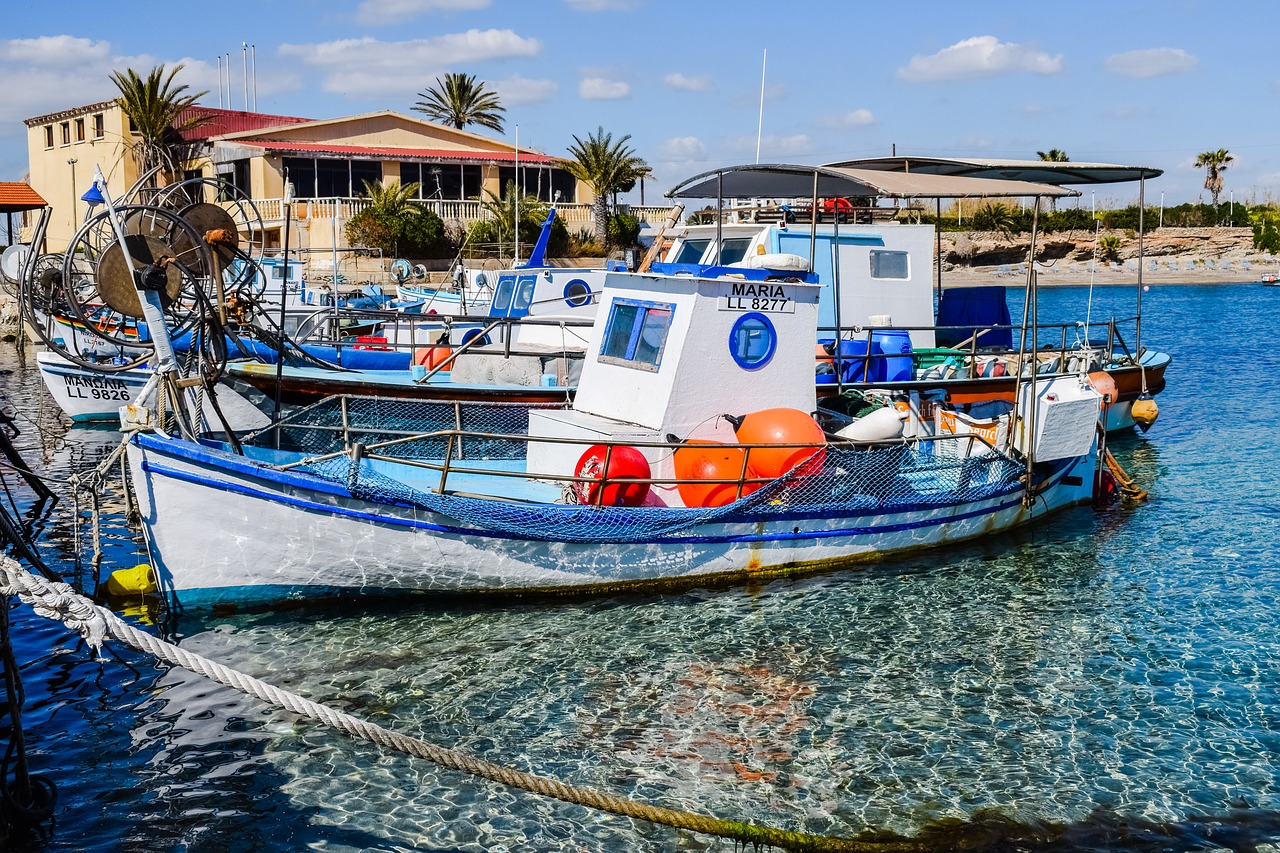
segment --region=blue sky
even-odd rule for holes
[[[1206,196],[1194,159],[1198,152],[1226,147],[1236,158],[1225,176],[1224,200],[1280,201],[1280,65],[1274,64],[1280,32],[1280,5],[1271,0],[1169,0],[1150,2],[862,2],[659,0],[270,0],[231,4],[7,0],[0,49],[0,180],[19,180],[26,171],[25,118],[112,98],[111,70],[185,63],[181,79],[218,106],[218,56],[231,54],[230,107],[244,108],[243,44],[253,45],[258,110],[320,119],[388,108],[406,113],[437,75],[451,70],[474,74],[499,92],[506,106],[507,138],[554,155],[599,126],[630,141],[656,172],[645,193],[651,203],[678,181],[716,166],[755,161],[759,133],[760,161],[815,163],[891,153],[1035,158],[1037,150],[1064,149],[1072,159],[1150,165],[1166,171],[1148,186],[1149,202],[1174,204]],[[1132,184],[1098,188],[1097,203],[1127,203],[1137,197]],[[765,69],[763,123],[760,127],[762,63]]]

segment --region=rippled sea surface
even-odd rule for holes
[[[1280,287],[1158,286],[1145,293],[1143,343],[1174,355],[1154,428],[1112,441],[1118,459],[1152,498],[1139,506],[1070,510],[1038,526],[981,543],[802,579],[664,595],[303,612],[181,619],[171,628],[182,647],[388,728],[544,776],[674,808],[824,835],[851,836],[869,828],[912,834],[940,820],[993,812],[1017,821],[1075,826],[1074,849],[1107,846],[1084,829],[1108,822],[1170,833],[1172,849],[1201,849],[1199,816],[1225,816],[1251,840],[1276,840],[1280,766],[1280,445],[1276,391],[1280,352],[1273,342]],[[606,815],[481,781],[350,738],[121,647],[100,661],[60,625],[16,605],[11,628],[26,693],[25,729],[31,769],[58,786],[57,824],[32,850],[612,851],[733,850],[732,843]],[[19,447],[29,462],[58,481],[105,456],[120,438],[116,432],[64,427],[31,365],[0,344],[7,409],[19,411]],[[66,500],[49,511],[26,511],[46,560],[69,575],[92,571],[73,559],[74,506]],[[1043,292],[1041,317],[1083,321],[1090,293],[1081,287]],[[104,572],[143,560],[108,504]],[[1132,313],[1135,289],[1094,291],[1092,318]]]

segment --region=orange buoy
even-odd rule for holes
[[[1109,405],[1117,401],[1118,397],[1117,386],[1113,377],[1105,371],[1095,371],[1088,374],[1089,383],[1095,391],[1104,397],[1104,405]]]
[[[752,413],[740,418],[725,416],[734,427],[737,439],[744,444],[806,444],[802,447],[756,448],[750,451],[750,469],[754,476],[765,478],[781,477],[806,460],[812,460],[805,468],[819,469],[825,454],[819,448],[826,444],[824,431],[810,415],[797,409],[775,408]]]
[[[647,459],[639,450],[631,446],[615,445],[611,449],[601,444],[590,446],[582,455],[575,468],[575,477],[592,478],[597,482],[574,482],[573,490],[580,504],[612,506],[638,506],[643,504],[650,490],[649,482],[633,482],[637,480],[648,480],[651,476],[651,470]],[[604,471],[606,455],[608,459],[608,471]],[[602,478],[606,481],[603,486],[599,482]]]
[[[741,448],[731,447],[718,442],[695,440],[688,440],[675,451],[673,461],[676,478],[680,481],[677,486],[682,502],[689,507],[718,507],[732,502],[740,496],[737,481],[743,475],[745,451]],[[741,490],[742,497],[760,488],[758,483],[743,483]],[[727,480],[735,482],[721,483],[700,483],[699,480]]]
[[[415,348],[413,355],[413,366],[425,366],[428,370],[432,370],[447,360],[451,354],[451,348],[447,344]]]

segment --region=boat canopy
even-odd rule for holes
[[[981,159],[902,156],[856,159],[827,164],[830,168],[883,171],[898,173],[1030,181],[1056,185],[1120,183],[1154,178],[1163,174],[1163,170],[1151,167],[1064,161]]]
[[[1080,195],[1077,191],[1050,184],[995,177],[978,177],[827,166],[772,164],[752,164],[721,168],[691,177],[666,193],[669,198],[768,198],[791,197],[843,198],[847,197],[902,198],[1062,197]]]

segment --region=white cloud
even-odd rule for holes
[[[1052,56],[1034,47],[1011,43],[1001,43],[995,36],[980,36],[963,40],[928,56],[916,55],[903,67],[898,69],[897,76],[909,82],[930,82],[1024,72],[1043,74],[1060,73],[1063,65],[1061,54]]]
[[[630,11],[636,4],[631,0],[563,0],[566,4],[578,11],[589,13],[607,11]]]
[[[370,25],[390,25],[400,23],[407,19],[437,11],[456,11],[475,10],[487,8],[492,0],[363,0],[357,8],[356,18],[360,23]]]
[[[1180,48],[1153,48],[1114,54],[1107,57],[1104,64],[1109,71],[1125,77],[1144,78],[1170,75],[1194,71],[1199,65],[1197,58]]]
[[[322,69],[325,73],[323,88],[330,92],[383,97],[401,91],[417,91],[426,87],[439,74],[453,65],[465,62],[469,65],[490,60],[537,55],[541,49],[541,41],[522,37],[511,30],[472,30],[461,33],[397,42],[387,42],[368,37],[313,44],[285,44],[278,49],[279,54]]]
[[[496,91],[504,105],[509,105],[544,102],[550,100],[555,94],[559,87],[556,82],[549,80],[541,80],[524,78],[517,75],[502,80],[494,81],[490,86]]]
[[[823,126],[835,128],[854,128],[870,126],[875,123],[875,117],[869,109],[860,108],[837,116],[829,117],[822,122]]]
[[[583,99],[594,100],[613,100],[625,98],[630,95],[630,87],[627,83],[600,77],[589,77],[581,80],[579,86],[579,94]]]
[[[723,151],[736,158],[754,158],[758,146],[761,162],[783,162],[813,154],[814,146],[812,139],[807,134],[797,134],[786,136],[766,134],[757,141],[757,137],[753,135],[738,136],[727,140],[723,147]]]
[[[671,138],[662,143],[658,148],[660,158],[665,161],[679,163],[685,163],[704,160],[707,155],[707,148],[697,137],[693,136]]]
[[[679,90],[693,92],[710,92],[714,87],[714,81],[710,75],[704,75],[692,77],[676,72],[666,75],[663,79],[667,86]]]
[[[110,43],[65,35],[58,35],[26,39],[17,39],[0,43],[0,61],[9,61],[40,65],[72,66],[107,60],[111,55]]]

